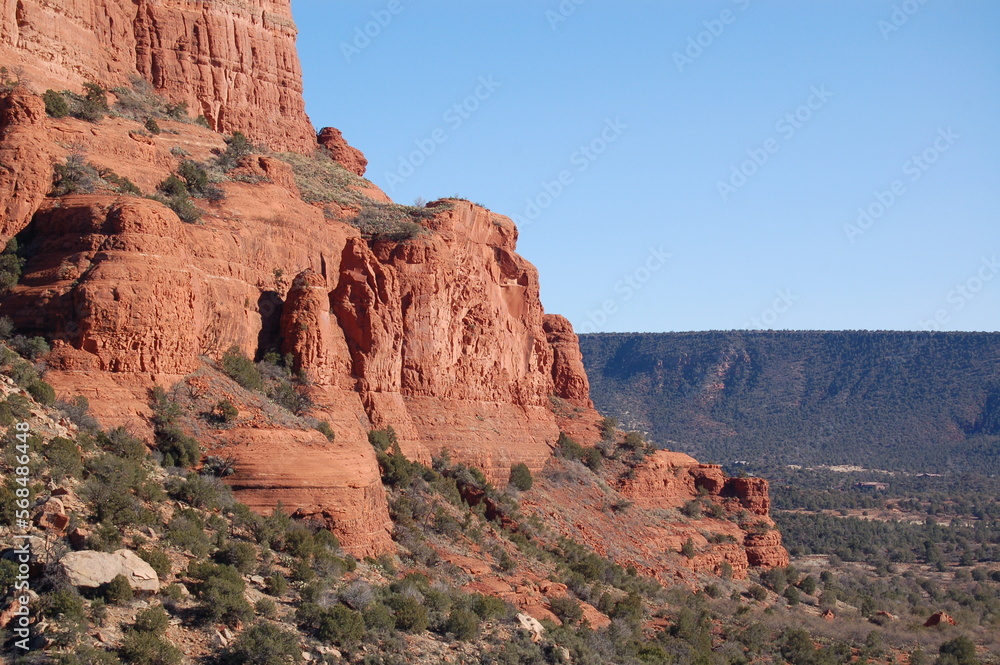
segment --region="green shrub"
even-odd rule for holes
[[[10,345],[19,355],[28,360],[34,362],[50,352],[51,349],[45,338],[40,336],[28,337],[21,335],[16,335],[10,341]]]
[[[55,662],[59,665],[121,665],[121,661],[115,653],[99,649],[86,645],[80,645],[75,648],[75,653],[57,655]]]
[[[100,176],[97,170],[91,164],[87,163],[84,156],[78,153],[68,155],[64,163],[54,165],[53,187],[50,193],[51,196],[62,196],[80,193],[91,193],[96,190],[100,182]]]
[[[189,566],[189,574],[196,582],[195,593],[202,602],[202,612],[205,619],[211,623],[222,621],[232,625],[238,622],[246,622],[253,616],[253,610],[244,598],[245,583],[241,574],[232,566],[207,562]]]
[[[231,565],[243,573],[249,573],[255,568],[257,560],[257,552],[255,547],[249,543],[228,541],[214,556],[219,563]]]
[[[766,599],[768,595],[767,590],[763,587],[759,585],[752,585],[748,590],[750,597],[758,601],[762,601]]]
[[[103,590],[103,595],[106,601],[110,604],[118,605],[129,602],[133,599],[134,594],[131,586],[128,580],[123,574],[119,574],[112,579]]]
[[[212,510],[231,505],[232,497],[229,488],[224,483],[214,476],[205,476],[190,472],[185,479],[174,479],[168,487],[170,496],[191,506],[208,510]]]
[[[301,652],[298,635],[267,622],[258,622],[241,632],[233,643],[220,657],[220,665],[285,665],[290,662],[297,663],[301,661]]]
[[[128,178],[117,174],[110,169],[99,169],[98,173],[104,184],[114,191],[118,193],[136,196],[142,196],[143,194],[139,187]]]
[[[179,649],[153,632],[129,631],[124,636],[119,652],[119,657],[126,663],[137,665],[178,665],[182,662],[183,654]]]
[[[145,129],[155,135],[161,134],[162,130],[155,118],[150,117],[145,121],[144,125]]]
[[[49,593],[43,595],[41,599],[40,608],[42,615],[51,618],[63,618],[73,621],[83,621],[86,616],[84,600],[74,587],[58,588]]]
[[[10,425],[16,420],[23,420],[31,416],[31,405],[28,399],[19,394],[11,393],[4,401],[0,402],[0,408],[5,422],[0,422],[0,424]]]
[[[217,163],[223,171],[229,171],[237,165],[240,159],[255,152],[255,148],[243,133],[237,131],[230,137],[226,139],[226,149],[217,159]]]
[[[167,541],[176,547],[187,550],[197,557],[205,556],[210,551],[210,541],[203,522],[195,515],[189,512],[175,515],[168,524],[166,535]]]
[[[293,414],[301,414],[312,404],[307,397],[298,391],[291,381],[284,379],[279,379],[274,381],[267,391],[267,395],[272,401],[286,409]]]
[[[26,260],[19,255],[19,244],[16,238],[12,238],[6,243],[5,248],[0,256],[0,294],[7,292],[19,282],[22,272]]]
[[[163,456],[163,466],[171,466],[190,467],[196,465],[201,460],[201,451],[197,440],[185,434],[180,427],[178,421],[182,413],[180,406],[168,396],[161,386],[157,386],[151,391],[154,431],[158,449]]]
[[[680,512],[687,517],[694,519],[700,519],[702,516],[702,503],[697,500],[690,500],[680,508]]]
[[[425,231],[424,227],[414,220],[425,217],[427,213],[422,210],[418,211],[409,207],[396,204],[379,203],[370,201],[363,205],[357,215],[347,222],[358,228],[364,236],[376,240],[390,240],[396,242],[412,240]]]
[[[52,479],[57,481],[69,476],[77,479],[82,473],[83,469],[82,456],[75,442],[62,437],[53,437],[43,449],[43,455],[49,463],[51,471]]]
[[[275,572],[267,578],[265,582],[265,592],[272,596],[281,597],[287,590],[288,584],[284,576],[280,572]]]
[[[683,544],[681,550],[682,554],[686,557],[690,559],[696,557],[697,551],[693,539],[689,537]]]
[[[145,444],[139,439],[134,436],[123,426],[119,426],[105,433],[101,432],[97,436],[97,444],[105,451],[122,458],[136,462],[141,462],[147,458],[147,449]]]
[[[601,435],[603,440],[608,441],[612,441],[616,434],[619,423],[616,417],[605,417],[600,422]]]
[[[460,608],[456,608],[451,611],[444,625],[444,632],[453,634],[455,638],[461,641],[468,641],[477,637],[479,633],[480,618],[474,613]]]
[[[269,618],[273,618],[277,613],[277,605],[271,598],[260,598],[254,605],[254,610],[257,615]]]
[[[166,632],[169,622],[169,617],[166,611],[162,607],[156,606],[140,611],[137,615],[134,624],[134,629],[137,631],[161,635]]]
[[[335,442],[335,433],[328,421],[321,421],[317,424],[316,429],[320,432],[331,442]]]
[[[395,630],[396,624],[391,610],[384,604],[377,602],[372,602],[367,605],[363,611],[364,622],[367,630],[375,632],[387,632]]]
[[[159,183],[157,190],[166,196],[171,198],[180,197],[185,197],[189,196],[189,191],[186,182],[176,174],[170,174],[167,178]]]
[[[582,446],[563,432],[560,433],[556,446],[556,453],[566,459],[581,461],[589,468],[594,471],[598,470],[601,466],[603,462],[603,457],[597,448]]]
[[[224,399],[216,404],[215,410],[222,423],[232,423],[239,415],[239,410],[228,399]]]
[[[146,548],[141,549],[136,552],[139,557],[149,564],[161,579],[161,580],[171,574],[172,566],[170,559],[165,550],[158,547]]]
[[[224,354],[221,360],[222,371],[243,387],[247,389],[262,392],[265,388],[262,376],[257,368],[238,346],[232,345]]]
[[[109,110],[107,99],[106,90],[98,84],[91,82],[84,83],[85,94],[74,113],[75,117],[95,123],[101,121]]]
[[[407,632],[416,633],[422,632],[427,629],[429,622],[428,610],[416,599],[407,595],[395,594],[388,599],[388,605],[392,608],[396,628]]]
[[[549,602],[551,611],[562,620],[569,623],[576,623],[583,619],[583,609],[579,601],[569,596],[560,596],[549,599]]]
[[[374,447],[376,451],[383,452],[387,452],[393,445],[398,443],[397,436],[393,428],[390,426],[381,430],[375,430],[369,431],[368,436],[369,443]]]
[[[533,482],[532,474],[527,466],[523,463],[518,463],[511,467],[509,481],[514,487],[521,491],[527,491],[531,489]]]
[[[27,386],[27,390],[37,402],[46,405],[50,405],[54,403],[56,399],[56,395],[53,387],[45,381],[39,379],[32,382]]]
[[[471,595],[470,600],[470,608],[481,620],[486,621],[504,616],[507,611],[507,606],[501,599],[491,596],[476,593]]]
[[[938,650],[941,655],[938,662],[944,665],[956,664],[959,665],[978,665],[979,661],[976,655],[976,648],[972,640],[965,636],[959,636],[943,643]]]
[[[148,479],[147,473],[140,462],[105,453],[86,461],[85,467],[89,475],[80,491],[81,495],[90,505],[99,521],[121,526],[144,524],[148,522],[150,515],[138,499],[137,494],[143,492]]]
[[[42,98],[45,105],[46,112],[50,117],[57,118],[62,118],[68,116],[70,112],[69,105],[65,97],[62,93],[49,89],[44,92]]]
[[[361,614],[342,605],[338,604],[323,612],[319,619],[319,623],[316,630],[316,637],[322,641],[339,646],[356,643],[364,637],[365,631],[365,623]]]
[[[177,170],[177,176],[182,179],[185,186],[183,191],[192,196],[207,198],[211,200],[221,200],[224,196],[222,190],[210,182],[208,171],[203,165],[192,160],[187,159],[182,161]]]

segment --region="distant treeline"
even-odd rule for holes
[[[686,333],[581,335],[581,345],[595,403],[603,413],[619,417],[626,426],[643,431],[658,445],[691,453],[703,461],[793,464],[846,464],[905,471],[1000,473],[1000,334],[874,331],[792,332],[711,331]]]

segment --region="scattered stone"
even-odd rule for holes
[[[34,521],[35,525],[43,529],[54,532],[57,534],[62,534],[68,525],[70,520],[66,513],[64,504],[59,498],[51,497],[41,504],[34,517]]]
[[[218,648],[225,648],[229,642],[219,631],[215,631],[212,635],[210,642],[213,647]]]
[[[527,614],[522,613],[518,613],[516,617],[522,628],[528,631],[531,635],[532,642],[539,642],[543,637],[545,630],[541,623],[536,619]]]
[[[945,612],[939,611],[930,616],[924,624],[925,627],[931,627],[943,624],[952,625],[957,625],[957,621]]]
[[[832,610],[828,609],[821,614],[822,618],[828,621],[831,621],[835,619],[835,614]]]
[[[77,526],[74,530],[70,532],[68,537],[71,544],[74,548],[79,549],[85,547],[90,536],[90,531]]]
[[[15,599],[7,608],[0,613],[0,629],[5,628],[21,609],[21,605],[18,599]]]

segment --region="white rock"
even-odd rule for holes
[[[541,623],[533,617],[524,613],[518,613],[516,616],[522,628],[528,631],[532,636],[531,638],[533,642],[539,642],[544,634],[545,630]]]
[[[122,549],[112,553],[107,553],[88,550],[67,553],[59,562],[60,566],[75,587],[97,588],[112,581],[119,574],[124,575],[134,590],[155,592],[159,590],[159,579],[152,567],[130,550]]]

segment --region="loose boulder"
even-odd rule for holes
[[[68,553],[58,562],[73,586],[88,588],[97,588],[112,581],[118,575],[123,575],[128,581],[131,588],[136,591],[155,592],[159,590],[159,579],[152,567],[130,550],[123,549],[108,553],[86,550]]]
[[[950,625],[955,625],[958,623],[951,616],[944,612],[939,611],[930,616],[924,624],[925,627],[931,627],[943,624]]]

